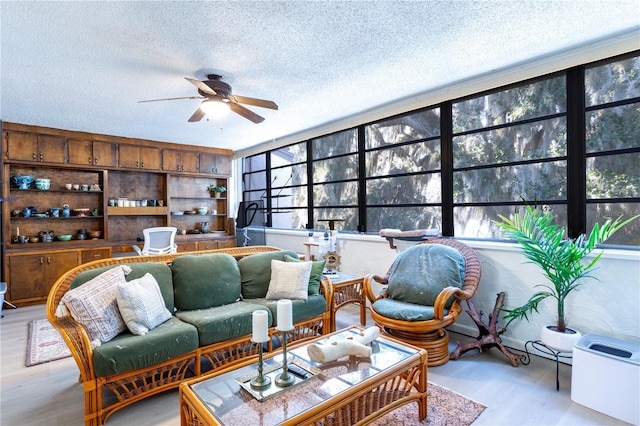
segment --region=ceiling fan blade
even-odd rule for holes
[[[191,78],[185,77],[185,79],[193,84],[201,91],[207,94],[216,95],[217,95],[217,93],[207,85],[204,82],[197,80]]]
[[[278,105],[271,101],[235,95],[231,95],[238,103],[271,109],[278,110]]]
[[[204,97],[200,96],[190,96],[188,97],[184,97],[166,98],[147,100],[138,101],[138,103],[153,102],[161,101],[174,100],[194,99],[205,99]]]
[[[197,122],[201,120],[205,115],[204,111],[199,107],[197,109],[188,120],[188,122]]]
[[[264,118],[246,108],[239,104],[234,102],[229,102],[228,104],[231,110],[236,113],[253,122],[257,124],[263,122]]]

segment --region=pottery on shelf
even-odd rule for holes
[[[35,180],[36,186],[37,189],[42,190],[48,190],[50,187],[50,179],[43,178],[39,178]]]
[[[19,189],[28,189],[30,185],[33,181],[33,177],[32,176],[24,175],[18,175],[12,177],[13,182],[17,185],[18,185]]]

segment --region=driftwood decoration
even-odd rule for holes
[[[478,313],[472,301],[467,299],[469,309],[465,311],[469,314],[472,319],[476,324],[480,333],[475,342],[461,344],[459,341],[455,350],[450,353],[450,359],[454,360],[464,353],[473,349],[478,349],[479,353],[494,347],[498,347],[510,360],[512,367],[518,367],[517,361],[525,358],[525,355],[517,355],[512,353],[503,345],[500,335],[504,332],[504,328],[497,328],[500,311],[504,302],[505,292],[500,292],[497,296],[493,311],[489,316],[489,323],[487,326],[482,319],[483,312]]]

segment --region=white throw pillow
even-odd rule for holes
[[[267,294],[265,299],[296,299],[307,300],[308,292],[308,288],[312,264],[311,262],[285,262],[277,260],[271,260],[271,278]]]
[[[64,316],[68,310],[73,318],[84,326],[87,331],[94,347],[108,341],[127,328],[118,309],[116,297],[119,283],[126,282],[125,277],[131,270],[128,266],[122,265],[104,272],[96,277],[69,291],[62,297],[60,305],[56,313],[59,316]]]
[[[143,277],[119,284],[118,290],[117,301],[120,312],[130,332],[137,335],[144,335],[150,330],[156,327],[171,318],[171,313],[167,309],[158,284],[155,278],[150,273],[146,273]]]

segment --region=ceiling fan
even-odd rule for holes
[[[217,74],[209,74],[206,81],[201,81],[186,77],[186,80],[190,82],[197,87],[199,96],[194,96],[171,98],[156,99],[139,101],[140,103],[170,100],[193,99],[204,99],[200,106],[187,121],[191,122],[195,122],[199,121],[205,116],[207,107],[221,103],[225,105],[234,112],[255,123],[259,123],[265,120],[263,117],[257,114],[241,105],[243,104],[278,110],[278,105],[271,101],[241,96],[232,94],[232,89],[230,85],[222,81],[222,76]]]

